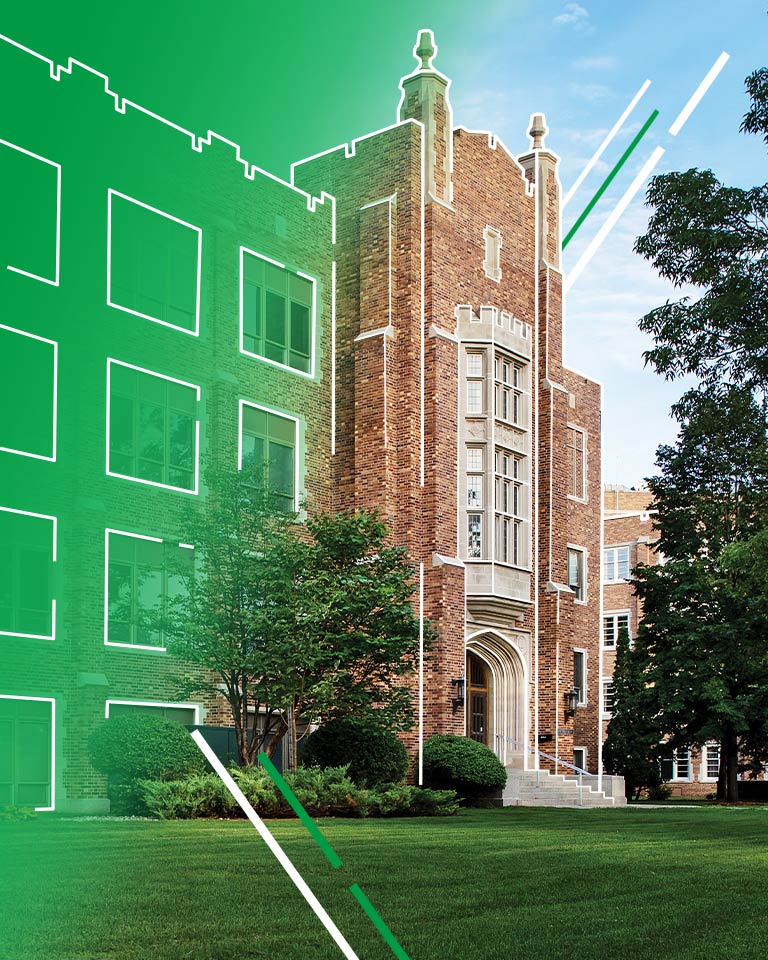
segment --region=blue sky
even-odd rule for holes
[[[514,153],[528,149],[526,131],[531,113],[545,111],[550,131],[546,144],[561,156],[561,179],[566,192],[645,79],[653,83],[626,124],[565,211],[567,230],[652,109],[661,111],[651,130],[569,246],[564,266],[571,267],[656,145],[667,148],[657,171],[711,167],[723,181],[746,186],[767,180],[765,145],[737,131],[747,106],[743,77],[768,61],[767,0],[733,0],[728,6],[711,0],[622,3],[605,0],[489,0],[479,5],[460,0],[427,0],[371,5],[354,0],[295,0],[281,7],[258,0],[229,0],[223,7],[204,0],[138,0],[106,7],[91,0],[41,0],[42,6],[14,4],[0,17],[0,31],[60,62],[72,55],[109,74],[113,89],[194,131],[214,130],[240,144],[246,159],[286,177],[290,162],[392,123],[399,98],[397,79],[414,68],[411,51],[419,27],[432,27],[440,50],[435,65],[451,78],[455,122],[496,132]],[[604,480],[634,485],[653,472],[656,446],[676,436],[668,410],[685,385],[667,383],[642,365],[642,352],[651,344],[637,332],[637,318],[675,294],[631,249],[647,220],[642,191],[567,296],[566,357],[568,364],[604,382]],[[667,129],[723,49],[731,58],[678,137],[669,137]]]
[[[656,172],[709,167],[724,181],[746,187],[768,179],[764,144],[737,131],[747,103],[742,80],[752,70],[767,63],[768,17],[763,3],[740,0],[727,5],[703,2],[621,4],[586,2],[498,3],[485,8],[484,22],[469,40],[477,49],[459,56],[445,48],[436,63],[452,76],[455,122],[495,130],[514,152],[526,146],[523,134],[531,111],[545,111],[550,131],[546,144],[561,156],[561,178],[565,194],[645,79],[653,82],[621,131],[564,211],[564,229],[569,228],[653,108],[661,113],[626,165],[569,245],[563,264],[571,267],[658,143],[666,149]],[[668,409],[684,389],[684,383],[668,383],[643,365],[642,353],[651,342],[637,331],[636,321],[649,309],[679,295],[631,250],[648,221],[641,190],[590,264],[573,285],[566,302],[566,363],[604,383],[604,481],[636,485],[653,472],[656,446],[674,439],[676,428]],[[666,131],[723,49],[731,59],[676,138]]]

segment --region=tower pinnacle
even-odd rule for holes
[[[428,70],[432,69],[432,61],[437,53],[437,48],[434,42],[434,37],[431,30],[426,29],[420,31],[418,36],[417,43],[413,50],[415,58],[421,61],[419,70]]]
[[[544,115],[542,114],[533,114],[531,121],[531,125],[527,133],[532,140],[531,149],[534,150],[544,149],[544,138],[548,132]]]

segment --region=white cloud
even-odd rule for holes
[[[569,85],[570,91],[573,95],[589,102],[601,102],[612,99],[616,96],[610,87],[600,84],[586,84],[572,83]]]
[[[578,3],[572,2],[565,4],[562,13],[554,17],[552,22],[559,26],[572,26],[577,30],[584,30],[590,26],[590,16],[588,10]]]
[[[572,66],[578,70],[611,70],[616,68],[618,64],[617,58],[611,56],[598,56],[594,57],[585,57],[573,61]]]

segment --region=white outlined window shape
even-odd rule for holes
[[[0,804],[27,807],[32,806],[38,813],[55,810],[56,703],[54,698],[0,694]]]
[[[56,461],[57,441],[58,343],[54,341],[0,323],[0,451],[52,462]]]
[[[583,502],[587,501],[587,447],[585,430],[570,423],[567,426],[567,468],[568,474],[567,483],[568,497]]]
[[[61,164],[25,149],[19,145],[0,139],[0,203],[3,209],[3,235],[0,239],[0,265],[10,271],[53,286],[59,286],[60,269]]]
[[[292,270],[282,263],[241,245],[240,250],[240,300],[239,305],[240,351],[248,356],[312,379],[315,373],[317,310],[317,284],[316,279],[299,270]]]
[[[186,702],[182,703],[177,703],[162,701],[142,701],[111,699],[105,702],[105,718],[132,713],[146,715],[152,715],[175,720],[183,724],[199,725],[201,720],[201,708],[199,704]]]
[[[51,641],[56,639],[56,599],[54,595],[54,572],[57,559],[57,517],[5,507],[0,507],[0,636]]]
[[[193,569],[194,560],[193,545],[179,544],[156,537],[108,528],[105,532],[104,617],[104,642],[106,646],[165,653],[165,640],[157,617],[167,614],[170,601],[183,595]]]
[[[485,252],[483,264],[484,271],[487,277],[497,282],[501,280],[502,275],[501,262],[502,237],[500,231],[489,226],[486,226],[483,232]]]
[[[197,496],[199,483],[200,423],[198,410],[201,393],[199,386],[108,357],[107,366],[106,471],[107,475]]]
[[[110,188],[108,194],[107,259],[107,305],[114,308],[194,336],[199,334],[202,251],[202,229],[157,208]]]
[[[279,506],[287,512],[298,511],[299,469],[299,421],[297,417],[245,400],[239,400],[238,469],[263,471],[263,481],[277,499]]]

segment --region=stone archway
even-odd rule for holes
[[[527,768],[528,720],[528,690],[524,660],[517,646],[502,634],[492,630],[481,630],[467,638],[466,651],[482,663],[486,669],[488,677],[488,699],[487,714],[488,730],[486,742],[504,764]]]

